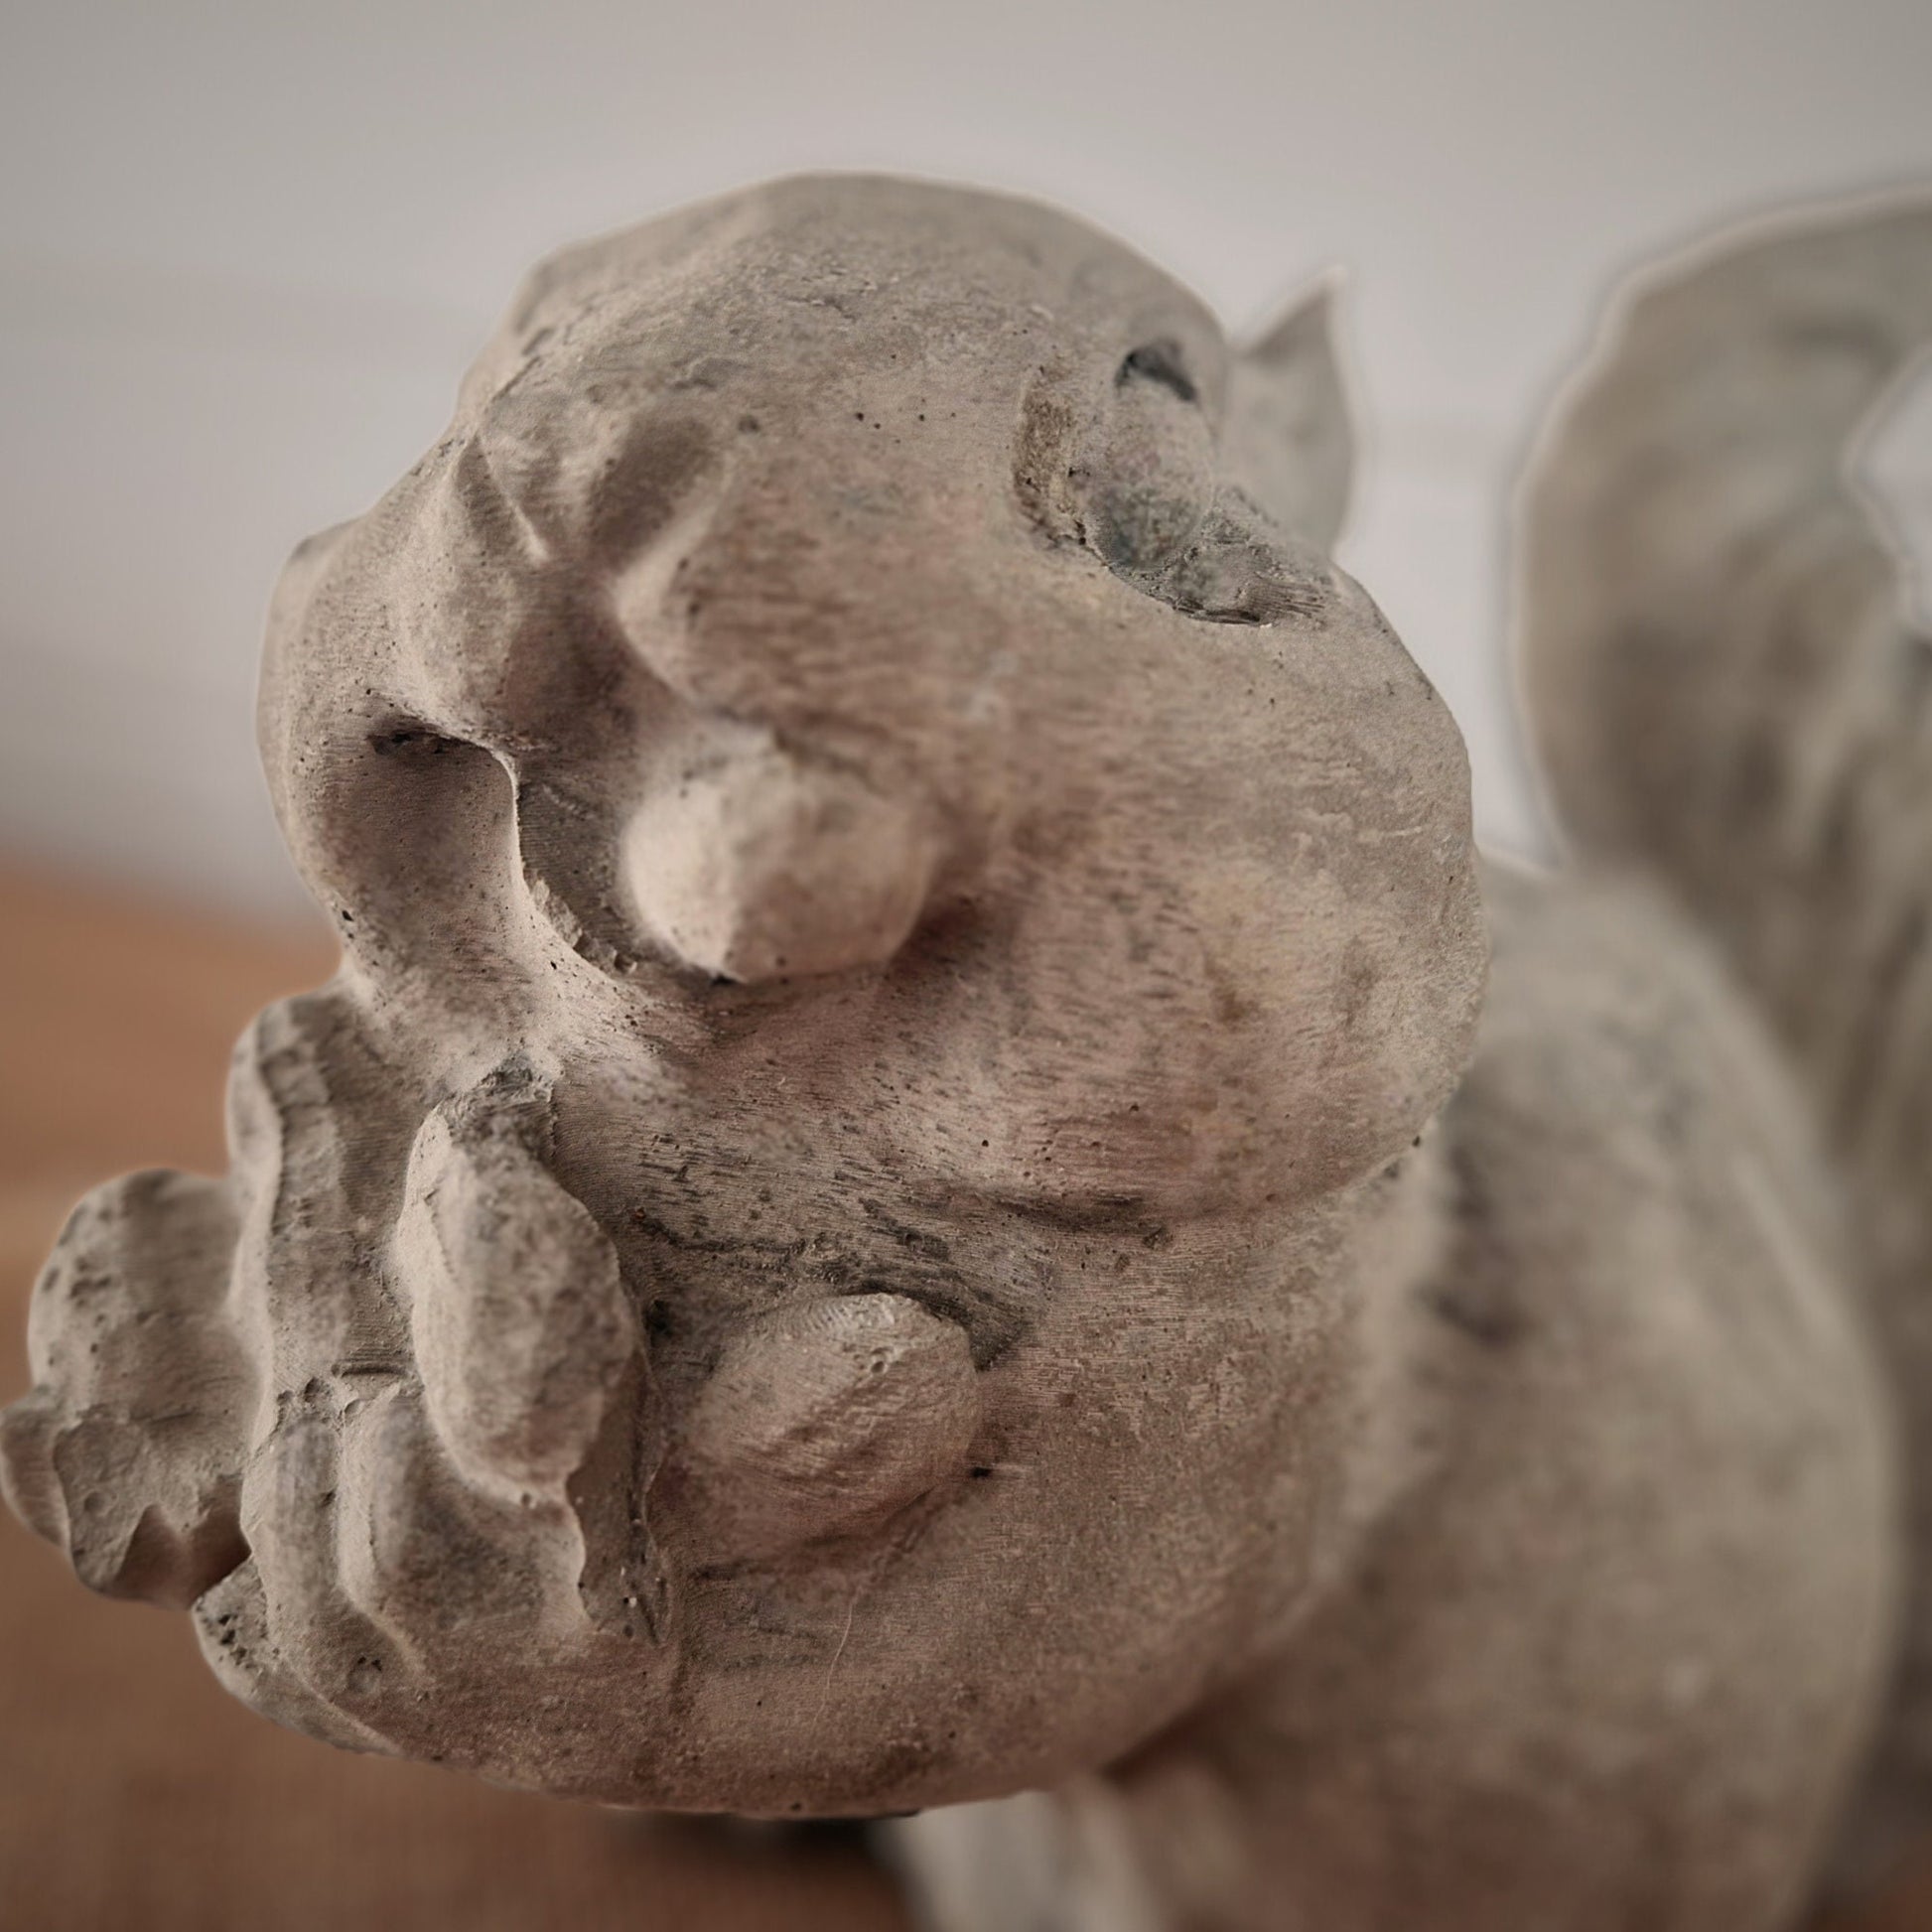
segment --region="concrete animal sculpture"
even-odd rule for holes
[[[320,1737],[605,1802],[784,1817],[921,1813],[887,1830],[932,1924],[965,1928],[1772,1928],[1799,1911],[1856,1817],[1867,1843],[1932,1777],[1932,659],[1904,627],[1891,556],[1842,469],[1848,441],[1932,330],[1932,200],[1801,218],[1652,276],[1625,302],[1543,445],[1526,502],[1522,615],[1530,706],[1574,858],[1550,876],[1478,864],[1457,729],[1364,593],[1330,564],[1349,451],[1321,297],[1247,349],[1135,253],[1052,210],[938,186],[840,178],[780,182],[562,253],[538,269],[464,385],[452,429],[374,509],[299,550],[274,601],[261,711],[263,754],[295,859],[343,934],[341,976],[262,1015],[234,1061],[231,1175],[124,1178],[78,1208],[37,1293],[31,1393],[5,1420],[9,1495],[95,1588],[189,1607],[220,1681],[259,1711]]]

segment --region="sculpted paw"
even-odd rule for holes
[[[127,1176],[95,1190],[75,1209],[36,1288],[29,1329],[30,1362],[38,1386],[0,1420],[0,1462],[9,1496],[36,1531],[68,1548],[80,1580],[105,1593],[185,1606],[246,1555],[235,1514],[242,1427],[256,1381],[225,1306],[237,1224],[228,1183],[174,1173],[150,1172]]]
[[[422,1697],[482,1698],[503,1670],[525,1671],[593,1630],[608,1605],[606,1584],[635,1572],[643,1374],[636,1317],[611,1241],[545,1166],[552,1114],[548,1084],[518,1059],[429,1113],[399,1154],[390,1181],[344,1158],[329,1118],[299,1104],[305,1094],[347,1086],[370,1051],[363,1025],[346,1008],[321,1027],[313,1014],[287,1014],[267,1031],[283,1043],[249,1057],[248,1093],[284,1172],[318,1190],[305,1198],[283,1186],[260,1232],[261,1295],[270,1309],[301,1312],[334,1298],[332,1320],[275,1319],[283,1345],[275,1413],[243,1475],[240,1520],[253,1559],[234,1592],[204,1606],[203,1646],[241,1696],[284,1721],[370,1748],[421,1747]],[[320,1228],[367,1230],[306,1296]],[[572,1478],[596,1464],[588,1524],[577,1515]],[[363,1191],[393,1217],[385,1239],[356,1208]]]

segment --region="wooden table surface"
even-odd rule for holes
[[[510,1794],[417,1764],[344,1754],[277,1729],[224,1697],[203,1667],[184,1616],[91,1597],[55,1555],[0,1509],[0,1926],[35,1932],[534,1932],[676,1931],[894,1932],[905,1923],[889,1887],[851,1841],[756,1838]],[[334,953],[323,933],[267,934],[0,867],[0,1402],[25,1388],[24,1306],[33,1275],[67,1208],[93,1181],[145,1165],[221,1169],[220,1090],[231,1039],[261,1003],[326,976]],[[1932,1932],[1932,1860],[1883,1901],[1833,1922],[1831,1932]]]

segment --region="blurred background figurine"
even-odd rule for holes
[[[1448,708],[1332,555],[1351,447],[1324,289],[1241,347],[1185,290],[1115,239],[1034,203],[881,177],[809,176],[736,194],[551,257],[467,377],[450,431],[371,511],[298,551],[271,612],[260,743],[288,845],[343,941],[339,976],[262,1014],[236,1052],[226,1178],[142,1173],[82,1202],[39,1285],[29,1334],[36,1385],[0,1431],[9,1498],[96,1589],[186,1606],[221,1682],[278,1722],[351,1748],[433,1758],[503,1783],[642,1808],[872,1819],[940,1929],[1766,1927],[1879,1867],[1932,1795],[1932,664],[1847,452],[1932,334],[1932,198],[1908,195],[1795,214],[1640,277],[1545,432],[1526,487],[1519,622],[1530,716],[1571,855],[1550,873],[1477,861],[1462,741]]]

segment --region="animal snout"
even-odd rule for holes
[[[624,868],[635,909],[653,937],[683,963],[716,977],[749,984],[883,964],[907,940],[928,900],[942,853],[931,812],[917,799],[888,796],[855,770],[764,743],[666,783],[647,796],[631,818],[625,839]]]
[[[870,1531],[964,1467],[980,1422],[980,1394],[967,1335],[959,1325],[895,1293],[876,1293],[817,1300],[780,1309],[736,1334],[677,1431],[692,1529],[713,1562],[768,1560],[805,1545]]]

